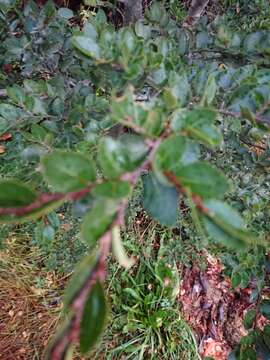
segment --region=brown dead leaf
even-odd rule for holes
[[[12,134],[8,133],[4,134],[0,136],[0,141],[7,141],[12,139]]]
[[[227,355],[230,349],[226,343],[226,342],[222,341],[224,342],[215,341],[214,339],[210,338],[204,341],[204,347],[202,355],[204,357],[211,357],[216,360],[227,360]]]
[[[1,145],[0,146],[0,154],[4,154],[6,150],[5,146]]]
[[[203,357],[209,356],[217,360],[226,360],[230,351],[239,341],[241,337],[246,335],[246,331],[243,325],[243,319],[245,311],[251,307],[249,301],[251,288],[243,289],[240,293],[231,288],[231,281],[223,273],[223,267],[221,261],[206,252],[203,255],[206,261],[206,267],[202,268],[195,263],[193,266],[182,269],[182,278],[180,290],[178,298],[182,305],[182,311],[186,320],[191,326],[195,332],[200,343],[200,352]]]

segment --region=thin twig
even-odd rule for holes
[[[221,109],[219,110],[218,110],[220,114],[222,114],[226,116],[229,116],[240,119],[243,118],[245,118],[242,113],[238,112],[229,111],[227,110]],[[270,121],[265,118],[257,114],[252,114],[254,119],[257,123],[265,125],[269,127],[270,127]]]
[[[67,200],[78,200],[86,195],[92,190],[93,186],[101,182],[97,182],[81,190],[67,193],[44,193],[39,196],[34,202],[28,205],[19,207],[14,207],[0,208],[0,215],[7,215],[22,216],[26,215],[47,205],[54,201]]]
[[[187,191],[176,176],[177,175],[175,175],[169,171],[165,171],[164,174],[168,179],[175,187],[178,192],[182,194],[187,195]],[[191,194],[191,198],[196,207],[201,213],[205,214],[209,214],[209,209],[205,207],[205,206],[201,197],[197,195],[193,194]]]

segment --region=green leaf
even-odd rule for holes
[[[204,106],[209,106],[213,101],[215,97],[217,90],[217,86],[215,78],[215,74],[210,74],[207,80],[204,91],[201,101],[201,105]]]
[[[168,184],[167,178],[163,175],[164,171],[169,171],[175,174],[179,170],[186,165],[190,164],[198,160],[199,154],[199,149],[198,145],[189,140],[185,137],[180,136],[176,135],[173,135],[162,141],[157,150],[154,157],[153,164],[153,168],[157,177],[164,183]]]
[[[8,120],[12,123],[15,123],[16,120],[19,119],[22,114],[22,110],[17,107],[10,104],[1,103],[0,106],[0,116],[7,120]]]
[[[51,242],[54,238],[55,234],[55,230],[54,229],[51,225],[46,225],[48,226],[45,226],[42,232],[42,236],[45,241],[47,242]]]
[[[74,15],[73,11],[67,8],[61,7],[63,8],[59,8],[57,13],[58,15],[59,16],[63,18],[68,20],[69,19],[73,17]]]
[[[261,31],[256,31],[258,32],[254,32],[246,36],[245,40],[244,41],[243,46],[246,51],[251,53],[256,52],[259,50],[259,47],[263,39],[263,32]]]
[[[208,200],[204,202],[205,207],[209,210],[209,214],[203,217],[204,226],[211,239],[215,242],[228,246],[235,249],[242,249],[246,247],[246,245],[255,241],[253,237],[249,234],[246,228],[244,223],[237,211],[232,208],[227,204],[217,200]]]
[[[161,132],[163,128],[164,115],[161,109],[157,107],[156,107],[152,109],[144,109],[147,111],[144,111],[143,110],[143,106],[142,109],[141,113],[139,112],[136,123],[144,129],[147,134],[155,136],[158,136]],[[145,115],[141,117],[142,116],[139,116],[144,114]]]
[[[248,348],[244,348],[243,351],[241,348],[240,360],[258,360],[257,354],[255,350],[253,348],[249,347]]]
[[[4,12],[3,13],[7,12],[13,8],[16,7],[17,2],[15,1],[17,0],[0,0],[0,10]]]
[[[159,182],[159,180],[155,177],[153,173],[142,176],[143,184],[143,205],[145,209],[151,216],[162,224],[168,226],[172,226],[176,225],[178,214],[178,194],[175,188],[166,186]]]
[[[53,153],[45,157],[42,162],[44,175],[50,186],[52,186],[55,191],[64,192],[69,192],[78,190],[88,186],[92,182],[95,180],[95,171],[93,166],[90,160],[86,157],[79,153],[73,152],[67,152],[56,150]]]
[[[222,138],[220,131],[214,124],[216,116],[216,112],[204,108],[199,109],[194,109],[189,111],[185,109],[183,110],[179,110],[173,114],[172,121],[172,130],[176,132],[181,131],[187,132],[187,135],[194,139],[198,140],[207,145],[213,147],[217,146],[221,142]]]
[[[165,9],[162,5],[162,4],[158,2],[154,2],[151,6],[145,13],[146,18],[152,22],[155,22],[160,24],[160,26],[165,26],[167,25],[169,21],[169,17]]]
[[[111,200],[99,200],[85,217],[84,217],[81,230],[83,240],[89,245],[94,245],[98,239],[102,236],[111,224],[114,218],[115,214],[117,210],[117,203]]]
[[[168,86],[170,87],[165,88],[165,90],[163,96],[165,103],[169,109],[173,109],[173,108],[186,105],[190,97],[190,93],[191,91],[189,83],[186,74],[182,74],[181,76],[175,72],[171,72],[169,81]]]
[[[102,184],[99,184],[92,190],[92,194],[98,196],[107,198],[118,199],[126,197],[130,194],[131,188],[130,184],[128,182],[120,181],[108,181]]]
[[[41,142],[45,141],[46,138],[49,133],[48,132],[45,128],[37,124],[33,124],[31,128],[31,137],[29,138],[35,139],[33,140]]]
[[[101,283],[98,280],[93,286],[91,290],[88,298],[85,305],[80,326],[80,349],[83,354],[89,351],[96,342],[101,334],[105,324],[107,311],[105,296]]]
[[[140,295],[139,296],[139,292],[138,289],[134,290],[133,288],[125,288],[124,287],[123,292],[129,295],[135,299],[136,300],[140,302],[142,301],[142,299]]]
[[[263,328],[263,332],[262,334],[264,342],[269,349],[270,349],[270,325],[265,325],[264,330]]]
[[[135,23],[135,31],[137,36],[145,39],[149,39],[151,35],[151,27],[147,25],[146,26],[142,20],[140,20]]]
[[[80,263],[76,268],[65,290],[63,300],[64,305],[65,309],[70,305],[71,305],[73,301],[79,293],[85,282],[89,277],[91,274],[97,263],[98,257],[96,253],[94,253],[86,256]]]
[[[90,37],[79,35],[77,36],[75,36],[72,38],[72,42],[75,48],[77,49],[85,55],[92,58],[96,59],[100,59],[101,57],[101,52],[98,44]]]
[[[263,300],[260,305],[260,311],[264,317],[265,316],[269,321],[270,319],[270,300]]]
[[[154,168],[162,172],[165,171],[169,171],[174,172],[178,169],[186,165],[182,163],[182,157],[186,149],[187,141],[185,137],[173,135],[168,138],[162,141],[155,153],[154,159],[153,164],[154,162]]]
[[[22,183],[19,182],[14,180],[1,180],[0,183],[0,207],[6,208],[13,207],[20,207],[28,205],[32,203],[36,200],[37,197],[35,192],[34,192],[28,187]]]
[[[232,283],[232,287],[235,289],[237,287],[241,284],[241,279],[242,281],[241,274],[238,272],[234,272],[232,275],[231,279]]]
[[[196,194],[205,198],[218,197],[222,197],[227,190],[229,189],[227,181],[224,175],[217,169],[213,167],[209,164],[205,162],[196,162],[181,168],[176,172],[177,177],[181,185],[190,189],[191,193]]]
[[[256,311],[255,309],[251,309],[253,310],[249,310],[245,315],[244,320],[244,326],[246,330],[247,330],[251,329],[254,323],[256,316]]]
[[[97,32],[94,26],[89,22],[90,23],[86,23],[83,28],[83,32],[85,36],[92,38],[94,40],[96,40],[98,36]]]
[[[264,338],[260,335],[262,334],[258,334],[255,342],[257,354],[259,355],[260,359],[265,360],[269,360],[270,358],[270,347],[265,343]]]
[[[17,216],[13,215],[0,215],[0,224],[3,223],[22,223],[31,220],[35,220],[43,216],[48,214],[52,211],[60,207],[65,201],[65,199],[60,199],[62,200],[55,200],[51,201],[46,204],[39,207],[33,210],[28,212],[24,215]]]
[[[12,101],[16,103],[21,104],[23,103],[25,98],[25,94],[23,90],[20,86],[16,85],[12,85],[14,86],[7,88],[7,92],[8,96],[12,99]]]
[[[121,175],[126,172],[132,171],[141,163],[145,156],[148,150],[141,137],[137,136],[127,135],[129,136],[123,136],[118,139],[114,139],[110,137],[106,137],[100,142],[98,152],[98,159],[103,171],[104,175],[108,178],[115,178]]]

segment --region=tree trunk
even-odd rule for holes
[[[143,13],[143,11],[142,0],[121,0],[122,3],[124,3],[123,20],[123,24],[124,26],[134,23],[142,17]]]

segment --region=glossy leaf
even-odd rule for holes
[[[45,157],[42,162],[44,175],[50,186],[52,186],[55,191],[62,192],[68,192],[75,191],[81,189],[85,187],[95,180],[95,171],[93,166],[90,160],[81,154],[73,152],[67,152],[56,150],[51,154]]]
[[[0,224],[3,223],[21,223],[26,222],[31,220],[35,220],[50,213],[52,211],[60,207],[65,201],[64,197],[63,199],[57,200],[53,200],[30,211],[26,211],[28,212],[19,216],[17,215],[0,215]]]
[[[270,319],[270,300],[263,300],[260,305],[260,311],[264,317],[265,316],[269,321]]]
[[[61,8],[59,8],[58,11],[58,16],[62,17],[63,18],[68,20],[69,19],[73,17],[74,15],[73,11],[67,8],[63,7]]]
[[[262,337],[260,333],[256,338],[255,344],[257,353],[260,358],[260,359],[265,360],[269,360],[270,356],[270,348],[264,340],[263,335]]]
[[[210,74],[207,80],[202,98],[201,103],[204,106],[210,106],[213,101],[216,95],[217,90],[217,86],[215,78],[215,74]]]
[[[236,210],[232,208],[227,204],[217,200],[208,200],[204,202],[205,207],[209,210],[209,214],[203,217],[204,226],[211,239],[215,242],[228,246],[235,249],[243,249],[247,244],[252,243],[254,239],[247,230],[243,221],[243,220]]]
[[[6,208],[13,207],[20,207],[28,205],[32,203],[36,200],[37,196],[33,190],[28,187],[24,184],[14,180],[0,180],[0,207]]]
[[[189,136],[194,139],[198,140],[207,145],[213,147],[217,146],[221,141],[222,137],[220,131],[214,124],[216,116],[215,112],[208,109],[202,108],[188,111],[186,110],[179,110],[175,112],[172,118],[172,127],[173,131],[186,131]]]
[[[155,177],[153,173],[147,174],[149,175],[144,175],[142,179],[144,188],[143,193],[143,205],[145,209],[149,214],[163,225],[172,226],[176,225],[178,214],[178,194],[175,188],[170,186],[166,186],[159,182],[159,180]]]
[[[80,349],[82,353],[87,353],[96,342],[101,334],[105,324],[107,311],[106,304],[105,295],[102,286],[98,280],[93,286],[91,290],[85,305],[80,326]]]
[[[94,206],[86,216],[84,217],[81,229],[82,237],[85,242],[89,245],[93,246],[96,242],[103,234],[108,228],[111,224],[114,218],[117,208],[117,203],[111,200],[99,200]]]
[[[194,194],[199,195],[204,198],[218,197],[222,197],[229,188],[227,181],[224,175],[217,169],[213,167],[209,164],[205,162],[196,162],[181,168],[176,172],[177,177],[181,185],[188,188]]]
[[[148,150],[142,139],[138,136],[131,136],[124,136],[118,139],[114,139],[110,137],[104,138],[99,145],[98,154],[98,159],[103,171],[104,175],[109,178],[115,178],[126,172],[132,171],[141,163],[145,156]]]
[[[99,45],[91,37],[80,35],[73,37],[72,42],[75,48],[79,50],[83,54],[89,57],[96,59],[100,59],[101,55],[101,53]]]
[[[96,265],[98,257],[96,253],[94,253],[86,256],[80,263],[77,267],[70,280],[65,290],[64,296],[63,300],[65,308],[72,304],[73,301],[79,293],[86,280],[88,279]]]
[[[164,171],[169,171],[175,173],[183,167],[194,162],[198,159],[200,151],[198,145],[182,136],[173,135],[162,141],[155,154],[153,164],[153,168],[157,177],[164,183],[168,184],[168,179],[163,175]]]
[[[128,182],[120,181],[108,181],[106,182],[98,185],[93,189],[92,194],[98,196],[102,197],[107,198],[117,199],[126,197],[130,194],[131,188],[130,184]]]
[[[251,329],[254,323],[256,316],[256,309],[251,309],[253,310],[249,310],[245,315],[244,320],[244,326],[246,330],[247,330]]]

